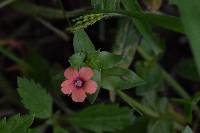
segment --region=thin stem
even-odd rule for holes
[[[56,93],[52,92],[52,95],[54,99],[55,104],[60,107],[61,111],[62,110],[67,114],[71,114],[74,112],[68,108],[65,104],[64,102]]]
[[[70,20],[69,19],[67,15],[66,14],[63,4],[61,0],[57,0],[60,7],[61,7],[63,14],[64,18],[66,19],[69,26],[71,26]]]
[[[165,70],[162,68],[161,68],[164,79],[169,83],[180,96],[184,98],[189,99],[190,97],[188,94],[180,84],[168,73],[165,71],[167,70]]]
[[[138,46],[137,49],[137,50],[144,59],[150,61],[154,59],[147,53],[146,53],[142,47]]]
[[[117,93],[123,100],[127,102],[130,106],[139,110],[145,114],[149,116],[154,118],[158,118],[159,116],[159,114],[158,113],[143,105],[134,99],[129,96],[123,92],[119,90],[118,89]]]
[[[50,23],[39,17],[36,17],[36,20],[39,21],[39,22],[50,30],[52,31],[61,38],[67,42],[69,41],[69,38],[66,34],[66,33],[58,29],[52,25]]]

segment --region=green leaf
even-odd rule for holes
[[[121,64],[126,67],[130,67],[129,66],[132,61],[134,57],[137,45],[139,43],[140,37],[140,36],[136,30],[136,29],[131,21],[127,19],[123,19],[119,21],[118,27],[118,31],[115,43],[112,49],[113,53],[117,54],[118,55],[123,55],[122,59],[122,63]]]
[[[147,13],[140,13],[137,15],[135,15],[136,18],[146,21],[149,23],[150,23],[156,26],[160,26],[160,27],[168,29],[176,32],[182,33],[186,32],[184,31],[184,27],[182,23],[181,22],[180,18],[173,16],[163,14]]]
[[[99,50],[93,52],[87,53],[85,60],[85,64],[90,67],[94,69],[101,70],[102,67],[101,67],[100,52]]]
[[[54,126],[53,129],[53,133],[70,133],[68,131],[64,129],[59,126]]]
[[[71,66],[76,68],[79,69],[80,67],[85,65],[84,60],[85,62],[86,54],[84,53],[76,53],[72,55],[69,59],[70,64]]]
[[[131,70],[118,67],[114,67],[112,68],[106,69],[102,71],[102,86],[104,89],[115,90],[120,90],[127,89],[142,85],[143,83],[144,85],[144,81],[132,71]]]
[[[105,132],[114,131],[121,129],[131,124],[134,118],[131,113],[131,111],[127,108],[120,107],[122,108],[120,108],[116,105],[94,105],[96,106],[91,106],[75,114],[68,119],[71,122],[77,126],[93,131],[99,133]]]
[[[157,40],[157,39],[154,35],[152,31],[152,27],[147,23],[146,24],[145,20],[139,19],[133,19],[133,22],[137,29],[143,37],[145,41],[149,44],[156,55],[158,55],[163,52],[162,51],[158,45],[159,44],[159,40]],[[123,0],[122,3],[127,11],[129,11],[133,13],[134,15],[135,11],[141,12],[142,10],[140,6],[137,1],[138,0]],[[138,16],[140,15],[135,15]]]
[[[181,22],[180,18],[177,17],[164,14],[148,13],[141,10],[134,10],[134,12],[131,10],[134,8],[131,8],[130,4],[123,1],[123,4],[128,4],[124,6],[129,10],[127,11],[119,11],[113,8],[109,9],[103,9],[103,7],[98,10],[93,10],[89,11],[90,14],[87,12],[87,15],[81,16],[78,18],[74,19],[75,24],[70,28],[67,30],[74,31],[75,31],[86,28],[90,25],[91,25],[104,18],[112,16],[125,16],[133,18],[134,21],[133,21],[140,32],[143,31],[147,32],[145,33],[141,33],[142,35],[146,35],[152,32],[152,28],[153,26],[157,26],[170,30],[177,32],[184,33],[184,28]],[[151,35],[152,37],[149,36],[149,39],[147,41],[151,38],[155,38],[155,37]],[[112,0],[106,0],[109,2]],[[129,7],[130,9],[130,10],[128,9]]]
[[[26,115],[22,116],[18,115],[14,115],[16,116],[13,116],[7,120],[5,119],[1,120],[0,123],[0,132],[3,133],[27,133],[28,129],[31,125],[33,121],[34,117],[31,115]]]
[[[191,43],[190,42],[191,47],[194,57],[198,70],[200,76],[200,74],[200,40],[200,36],[199,38],[200,30],[200,24],[199,26],[200,18],[200,4],[199,0],[193,0],[192,3],[190,1],[186,0],[178,0],[174,1],[176,2],[180,11],[181,17],[182,22],[185,28],[186,34],[188,37]]]
[[[148,26],[150,25],[146,24],[149,23],[155,25],[178,32],[184,33],[184,29],[183,25],[178,17],[168,15],[160,14],[150,13],[144,12],[140,6],[140,5],[137,0],[125,0],[121,1],[127,11],[130,11],[132,13],[132,17],[139,19],[140,20],[134,20],[134,22],[139,31],[143,29],[144,31],[151,32],[148,30]],[[146,35],[142,33],[140,33],[143,35]],[[146,21],[147,23],[145,23]]]
[[[192,58],[188,58],[186,59],[185,59],[176,64],[175,69],[176,73],[182,77],[193,81],[199,81],[200,79],[200,75],[199,77],[197,67],[193,59]]]
[[[79,53],[83,52],[84,53],[95,52],[95,48],[93,44],[85,31],[81,30],[83,31],[78,31],[74,33],[74,35],[73,44],[75,53]]]
[[[192,129],[188,126],[186,126],[182,132],[183,133],[193,133]]]
[[[138,62],[136,65],[136,71],[139,76],[145,81],[145,84],[137,87],[137,94],[141,95],[145,95],[143,94],[150,92],[148,91],[156,90],[156,91],[161,88],[162,83],[163,83],[161,70],[159,66],[158,66],[156,62]]]
[[[99,50],[97,51],[90,52],[84,51],[87,53],[81,52],[83,53],[76,53],[70,57],[69,63],[70,61],[71,66],[78,68],[82,67],[83,66],[88,66],[94,69],[99,70],[109,68],[116,66],[121,63],[122,58],[123,57],[119,55],[115,55],[111,53],[104,51],[100,52]]]
[[[36,83],[32,80],[29,80],[25,78],[18,78],[18,92],[21,98],[22,98],[22,102],[26,108],[30,111],[30,113],[35,115],[35,117],[40,118],[47,118],[51,116],[52,112],[52,98],[41,85]]]
[[[111,53],[105,51],[101,51],[103,52],[100,52],[99,59],[100,57],[100,64],[102,69],[110,68],[118,65],[122,59],[122,56],[118,55],[115,55]]]

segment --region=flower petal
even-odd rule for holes
[[[78,77],[78,75],[79,75],[77,70],[75,68],[71,67],[70,67],[66,69],[64,73],[65,78],[69,79]]]
[[[70,94],[73,92],[71,91],[75,89],[75,88],[73,84],[73,81],[71,80],[65,80],[61,85],[61,91],[65,94]]]
[[[82,67],[79,72],[79,74],[82,79],[86,81],[92,78],[94,74],[94,73],[91,68],[87,67]]]
[[[74,89],[72,92],[72,100],[75,102],[83,102],[85,100],[86,96],[86,95],[83,89],[81,88],[77,89]]]
[[[84,91],[89,94],[92,94],[96,92],[97,90],[97,83],[95,81],[91,80],[90,80],[86,82],[85,81],[84,87]]]

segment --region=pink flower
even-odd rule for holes
[[[64,75],[67,80],[64,81],[61,85],[61,91],[65,94],[71,94],[72,100],[75,102],[82,102],[84,101],[86,97],[86,92],[87,94],[91,94],[95,93],[97,89],[97,85],[95,81],[91,80],[92,76],[93,78],[94,73],[91,68],[87,67],[83,67],[78,71],[74,68],[72,67],[70,67],[65,70]]]

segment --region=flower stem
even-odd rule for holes
[[[190,97],[188,94],[180,84],[176,82],[176,81],[170,74],[165,71],[167,70],[164,70],[161,66],[162,73],[164,78],[168,83],[169,84],[170,84],[179,95],[184,98],[189,99]]]

